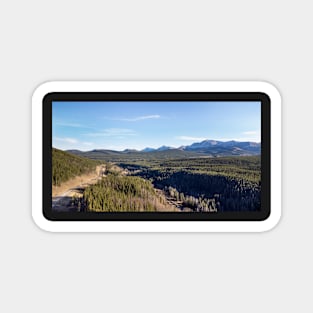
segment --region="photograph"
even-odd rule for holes
[[[261,101],[52,101],[52,212],[59,212],[189,212],[196,213],[249,212],[261,210]]]

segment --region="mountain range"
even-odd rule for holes
[[[181,146],[177,148],[164,145],[158,148],[147,147],[141,150],[130,149],[126,149],[122,151],[118,151],[105,149],[97,149],[85,152],[77,150],[66,150],[69,152],[78,155],[94,156],[105,155],[135,155],[150,156],[167,155],[174,156],[172,155],[183,156],[189,156],[193,157],[197,155],[206,156],[225,156],[242,155],[246,156],[253,155],[259,155],[261,152],[261,143],[252,142],[248,141],[240,142],[242,141],[226,141],[208,140],[204,140],[204,141],[192,143],[191,145]]]
[[[238,151],[242,150],[259,153],[261,145],[260,143],[252,142],[242,142],[231,140],[233,141],[227,141],[207,140],[202,141],[194,143],[190,145],[185,146],[181,146],[177,148],[168,146],[162,146],[158,148],[154,149],[154,148],[147,147],[141,150],[135,150],[133,151],[142,152],[163,151],[172,149],[176,149],[180,150],[187,151],[209,152],[213,150],[225,149]],[[130,149],[126,149],[125,151]]]

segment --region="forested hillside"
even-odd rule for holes
[[[197,157],[167,158],[162,155],[163,151],[157,151],[154,155],[158,154],[161,158],[139,159],[135,155],[129,154],[121,160],[120,156],[110,155],[110,162],[107,161],[107,152],[102,180],[85,188],[80,198],[75,200],[81,210],[96,212],[176,211],[201,212],[250,211],[259,211],[261,206],[261,156],[204,157]],[[89,159],[59,150],[53,149],[52,159],[53,163],[53,184],[57,186],[69,179],[93,171],[96,166],[104,161]],[[176,154],[173,150],[168,150]]]
[[[74,177],[90,172],[95,169],[100,162],[92,160],[65,152],[55,148],[52,148],[52,183],[54,186],[58,186],[62,183]]]
[[[77,150],[69,150],[70,153],[92,159],[97,160],[103,160],[111,162],[122,162],[131,160],[138,161],[161,160],[183,158],[189,158],[203,155],[201,153],[197,153],[190,151],[184,151],[176,149],[170,149],[172,150],[159,151],[145,152],[129,150],[124,151],[104,150],[95,150],[84,152]]]
[[[103,212],[138,211],[160,211],[168,209],[164,197],[158,195],[153,187],[152,183],[148,180],[143,179],[139,177],[123,176],[109,174],[109,175],[96,184],[85,189],[83,197],[87,211]]]
[[[232,157],[210,158],[179,159],[173,160],[139,163],[132,162],[128,163],[120,163],[121,167],[127,168],[130,173],[152,181],[155,187],[164,190],[174,199],[181,202],[183,206],[189,207],[195,211],[205,212],[226,211],[255,211],[260,209],[261,175],[261,161],[259,156],[250,156],[248,157]]]

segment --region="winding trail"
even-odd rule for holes
[[[67,190],[59,192],[55,192],[55,194],[52,198],[52,210],[59,212],[71,212],[79,210],[71,205],[72,199],[74,196],[78,197],[82,197],[83,192],[85,188],[89,186],[98,182],[103,177],[105,177],[106,167],[105,165],[100,165],[96,167],[95,175],[83,175],[72,180],[72,183],[70,182],[67,183]],[[81,181],[77,186],[77,179]]]

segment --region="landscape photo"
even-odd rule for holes
[[[52,212],[183,212],[208,213],[261,211],[261,103],[257,101],[194,101],[111,101],[53,101],[52,106]]]

